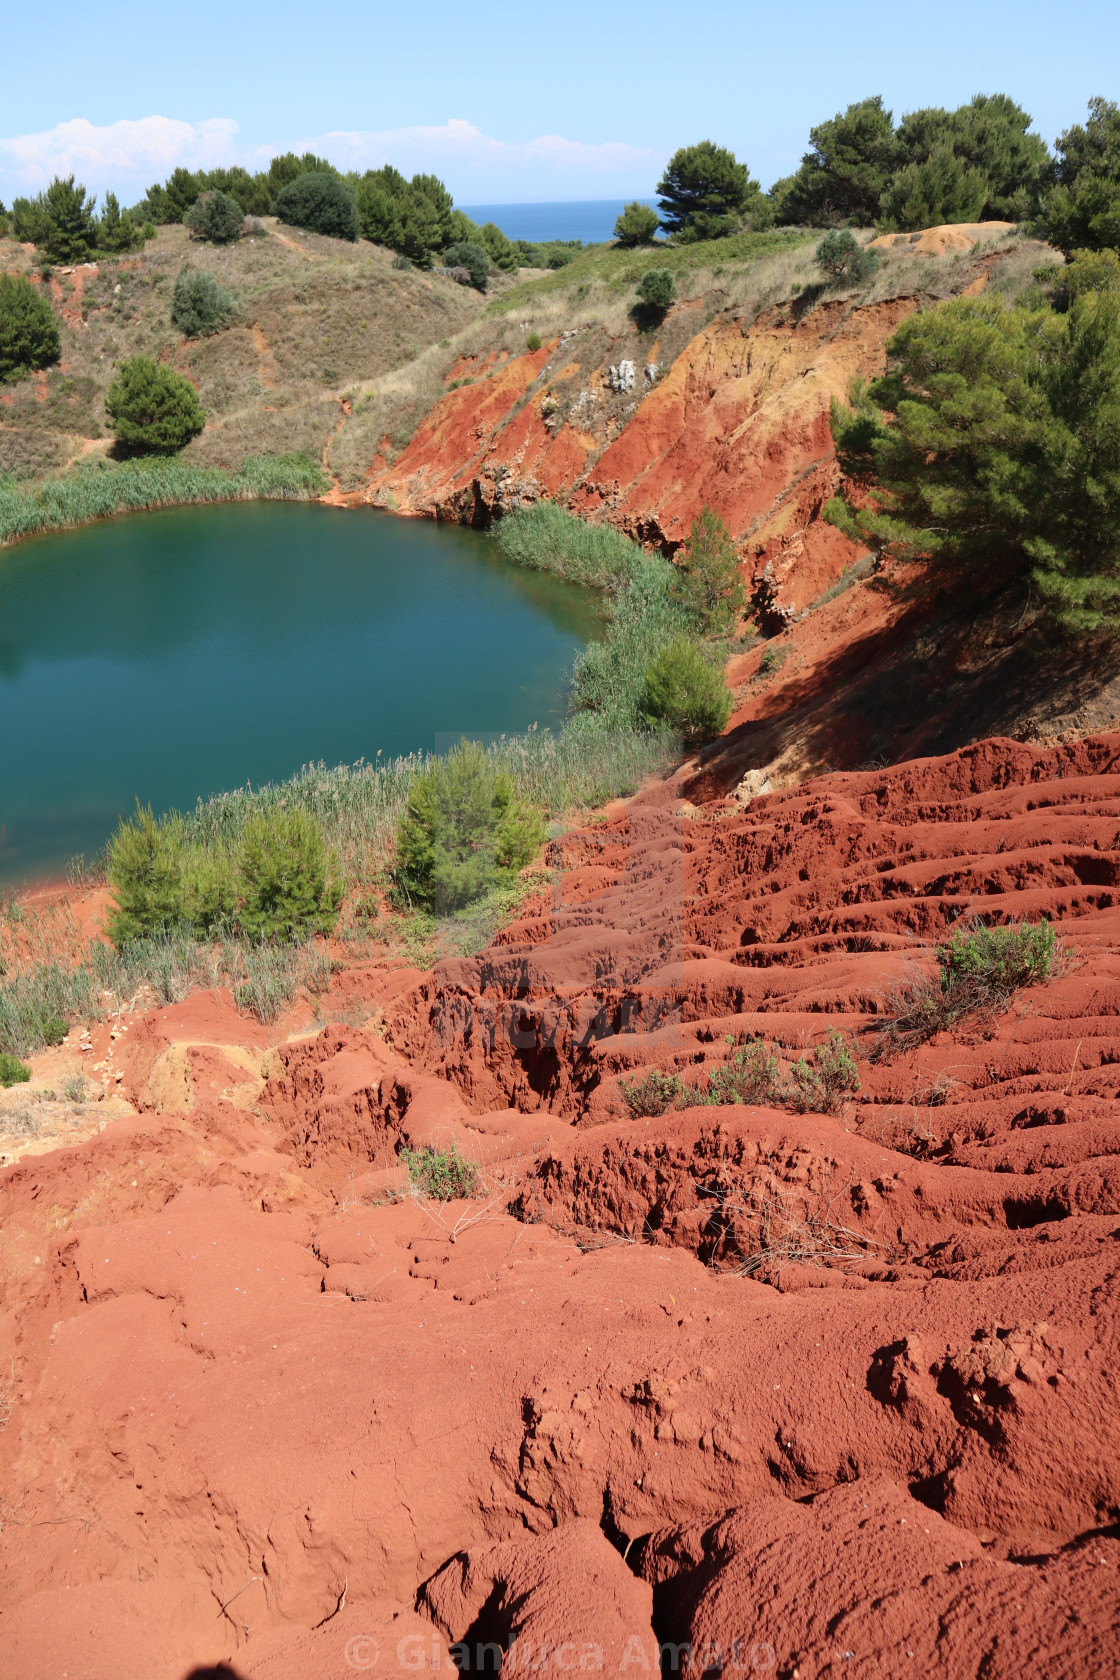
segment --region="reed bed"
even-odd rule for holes
[[[306,456],[251,456],[237,473],[192,465],[181,460],[131,461],[113,465],[102,462],[72,471],[29,491],[12,481],[0,479],[0,546],[33,534],[70,527],[122,513],[176,505],[251,499],[307,500],[330,487],[319,467]]]

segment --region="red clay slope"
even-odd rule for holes
[[[753,571],[769,566],[784,605],[803,608],[860,552],[819,516],[822,503],[838,486],[828,415],[832,398],[846,400],[851,380],[883,372],[886,341],[917,300],[904,298],[859,309],[844,301],[825,304],[801,317],[783,308],[750,325],[724,314],[693,337],[649,390],[639,365],[635,391],[612,394],[610,361],[622,352],[612,348],[601,365],[583,367],[578,334],[501,364],[484,379],[448,392],[421,422],[407,448],[390,468],[378,467],[358,499],[407,513],[488,524],[493,514],[544,495],[671,551],[684,540],[693,517],[708,503],[725,519]],[[568,397],[577,385],[575,404],[563,426],[552,416],[557,391]]]
[[[175,1064],[191,1105],[176,1113],[153,1071],[184,1030],[174,1010],[154,1014],[120,1053],[133,1100],[164,1107],[0,1173],[4,1289],[0,1368],[14,1371],[11,1415],[0,1437],[0,1644],[14,1680],[174,1680],[222,1658],[245,1680],[451,1670],[497,1645],[506,1667],[624,1675],[738,1670],[779,1675],[1111,1676],[1120,1634],[1120,1410],[1117,1405],[1120,1181],[1120,735],[1046,752],[1002,741],[876,773],[833,775],[743,806],[721,800],[681,817],[668,789],[633,802],[624,817],[565,840],[557,896],[474,960],[419,974],[347,976],[387,1021],[386,1036],[342,1025],[267,1052],[260,1098],[239,1107],[245,1071],[220,1065],[223,999],[207,1006],[208,1056]],[[932,973],[937,938],[973,911],[998,920],[1048,914],[1065,945],[1061,971],[998,1015],[878,1062],[869,1059],[877,1013],[912,965]],[[619,1095],[619,1074],[720,1063],[726,1032],[761,1031],[788,1063],[833,1026],[859,1047],[860,1090],[842,1113],[706,1106],[631,1120]],[[483,1164],[476,1197],[441,1205],[387,1198],[403,1176],[397,1149],[453,1141]]]

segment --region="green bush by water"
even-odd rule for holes
[[[464,742],[443,758],[432,760],[412,784],[397,835],[396,882],[409,901],[432,906],[439,914],[460,909],[512,877],[531,859],[546,837],[540,812],[515,792],[512,778],[476,743]]]
[[[203,430],[205,419],[194,385],[183,374],[147,356],[137,354],[123,364],[109,386],[105,398],[105,411],[118,443],[126,450],[140,453],[175,454]]]
[[[306,500],[328,489],[329,483],[319,466],[303,455],[247,457],[238,473],[171,460],[132,461],[118,465],[100,464],[76,470],[27,492],[13,481],[0,476],[0,545],[31,534],[77,525],[124,512],[191,503],[206,503],[248,499]]]
[[[700,744],[720,734],[728,721],[732,703],[722,668],[715,667],[696,643],[686,637],[677,637],[652,656],[646,666],[642,703],[642,713],[653,722],[664,724],[679,734],[690,744]]]
[[[253,816],[243,826],[236,849],[185,842],[183,820],[176,814],[156,820],[151,809],[138,806],[134,819],[122,821],[109,847],[107,875],[115,894],[106,929],[118,951],[135,941],[182,927],[201,938],[235,929],[252,941],[299,940],[332,929],[342,897],[338,866],[325,845],[320,825],[304,810],[273,809]]]

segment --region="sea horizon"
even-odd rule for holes
[[[585,243],[600,243],[612,239],[615,222],[631,199],[537,201],[464,205],[458,206],[473,220],[481,224],[490,221],[496,223],[509,238],[541,243],[553,240],[581,240]],[[656,200],[643,197],[637,201],[656,208]]]

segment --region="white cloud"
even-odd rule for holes
[[[179,163],[190,168],[213,167],[232,160],[242,149],[237,144],[238,124],[231,119],[215,119],[195,124],[159,116],[98,126],[80,118],[56,125],[51,131],[0,140],[0,169],[9,197],[41,189],[53,176],[74,174],[93,192],[103,192],[106,187],[142,189],[153,180],[165,177]]]
[[[336,131],[310,138],[299,144],[329,157],[341,167],[363,169],[391,163],[407,174],[428,170],[443,175],[458,200],[515,199],[519,193],[529,197],[610,197],[633,191],[650,191],[664,158],[664,153],[619,142],[592,144],[550,134],[523,142],[498,141],[462,119],[452,119],[440,126],[410,127],[385,131]]]
[[[550,198],[611,197],[650,190],[665,154],[619,142],[592,144],[550,134],[519,143],[493,139],[465,120],[382,131],[338,131],[277,144],[249,146],[240,140],[238,123],[228,117],[193,123],[165,117],[155,116],[99,126],[79,117],[44,132],[0,140],[0,189],[5,199],[42,189],[53,175],[74,173],[93,193],[112,187],[126,203],[139,196],[150,182],[165,178],[177,164],[194,169],[239,163],[258,169],[279,151],[312,149],[343,168],[365,169],[390,162],[407,174],[423,171],[441,174],[460,202]]]

